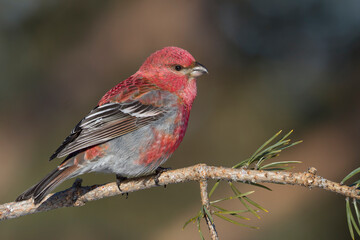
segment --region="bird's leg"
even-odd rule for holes
[[[77,188],[81,188],[82,186],[81,185],[83,180],[80,178],[76,178],[76,179],[73,184],[72,187]]]
[[[122,182],[128,178],[122,176],[118,174],[116,174],[116,181],[119,191],[122,192],[121,188],[120,187],[121,182]]]
[[[73,184],[72,187],[72,188],[76,188],[75,189],[72,194],[73,196],[73,201],[75,202],[80,195],[79,194],[80,190],[81,192],[82,185],[82,181],[84,181],[80,178],[76,178],[76,179]]]
[[[159,167],[155,170],[155,174],[156,174],[154,179],[155,183],[155,184],[159,186],[159,178],[161,174],[161,173],[171,170],[171,168],[167,168]],[[164,188],[166,188],[166,185],[164,185]]]

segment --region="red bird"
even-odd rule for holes
[[[155,172],[171,155],[178,147],[183,138],[187,128],[190,111],[197,92],[196,78],[208,72],[206,68],[195,60],[191,54],[183,49],[175,47],[167,47],[152,54],[143,64],[137,72],[108,91],[100,100],[96,107],[78,123],[61,145],[50,158],[50,160],[67,156],[61,164],[37,184],[28,189],[15,200],[20,201],[32,198],[36,204],[40,203],[49,192],[66,180],[88,172],[94,172],[115,173],[118,185],[126,178],[131,178]]]

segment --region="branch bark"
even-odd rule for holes
[[[212,240],[217,240],[219,239],[218,236],[213,219],[211,215],[210,209],[210,205],[207,188],[208,184],[207,180],[205,179],[203,179],[199,181],[200,183],[200,191],[203,208],[205,208],[204,215],[206,222],[210,232],[210,236]]]
[[[78,181],[70,188],[58,193],[48,195],[41,204],[34,205],[32,199],[20,202],[11,202],[0,205],[0,221],[18,217],[39,212],[47,211],[64,207],[76,207],[85,205],[86,202],[98,200],[107,197],[115,196],[120,194],[133,192],[158,186],[159,185],[166,185],[191,181],[204,181],[204,179],[210,179],[243,182],[284,184],[297,185],[311,188],[315,187],[334,192],[350,198],[360,199],[359,190],[326,179],[320,176],[316,176],[316,172],[313,168],[307,172],[300,173],[284,172],[275,172],[255,170],[239,169],[209,166],[203,164],[200,164],[189,167],[165,172],[160,175],[158,185],[154,182],[155,176],[147,176],[128,180],[121,183],[121,188],[123,192],[120,192],[115,182],[102,185],[85,186],[80,186]]]

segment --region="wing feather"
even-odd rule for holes
[[[78,123],[61,145],[50,158],[50,160],[68,155],[69,157],[73,156],[72,154],[80,152],[92,146],[100,144],[138,129],[148,124],[161,118],[166,113],[166,109],[162,107],[156,107],[152,105],[147,105],[143,104],[139,101],[129,101],[125,103],[107,103],[95,108],[84,118]]]

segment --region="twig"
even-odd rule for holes
[[[210,205],[209,200],[207,189],[208,183],[206,179],[203,179],[199,181],[200,185],[200,191],[202,203],[204,210],[204,216],[208,227],[210,232],[210,236],[212,240],[217,240],[219,239],[217,233],[213,219],[211,215],[210,209]]]
[[[220,167],[208,166],[204,164],[199,164],[190,167],[164,172],[158,179],[160,185],[166,185],[191,181],[199,181],[205,178],[210,179],[259,183],[263,182],[279,184],[286,184],[321,188],[325,190],[334,192],[351,198],[360,199],[359,191],[352,187],[345,186],[316,175],[312,172],[299,173],[285,172],[275,172],[255,170],[237,169]],[[0,221],[6,219],[15,218],[29,214],[51,210],[64,207],[73,207],[82,206],[87,202],[96,200],[121,194],[125,192],[133,192],[158,186],[154,180],[155,176],[147,176],[128,180],[121,183],[121,188],[123,192],[120,192],[115,182],[102,185],[95,185],[88,187],[74,186],[64,191],[53,194],[49,194],[42,203],[38,205],[34,205],[32,199],[20,202],[11,202],[0,205]]]

